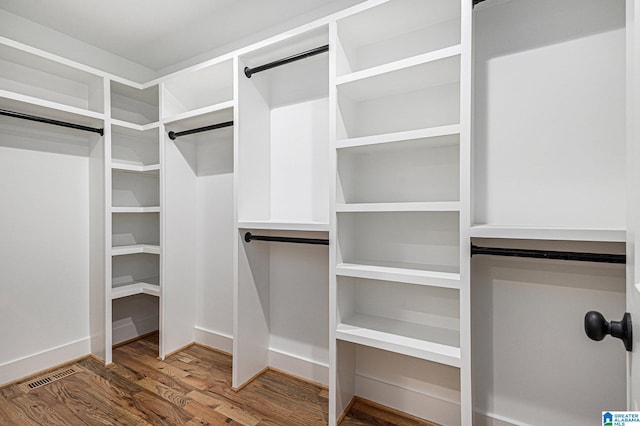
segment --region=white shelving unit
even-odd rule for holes
[[[107,348],[105,361],[108,365],[111,361],[111,346],[149,332],[160,329],[161,271],[161,218],[163,213],[161,206],[161,157],[159,140],[158,107],[158,86],[145,89],[131,87],[112,81],[110,85],[111,112],[110,143],[110,167],[109,192],[110,216],[109,229],[111,248],[108,254],[108,281],[111,285],[107,298]]]
[[[324,53],[257,73],[248,78],[244,72],[245,67],[255,67],[326,45],[328,41],[328,28],[323,26],[308,31],[291,33],[275,42],[263,44],[239,57],[236,68],[236,93],[238,105],[236,112],[236,196],[237,204],[236,227],[236,280],[234,290],[233,387],[241,388],[265,369],[272,367],[327,385],[328,343],[328,251],[326,246],[256,241],[246,243],[243,238],[246,232],[259,235],[326,239],[329,228],[329,56]]]
[[[333,138],[335,150],[335,192],[331,235],[337,240],[331,255],[331,323],[330,424],[341,419],[357,396],[442,424],[471,424],[471,393],[469,299],[468,222],[469,212],[470,6],[468,2],[396,0],[377,4],[337,21],[332,34],[336,46],[334,71],[336,120]],[[418,361],[429,374],[417,375],[398,366],[411,364],[415,368]],[[455,389],[455,399],[437,389]],[[415,376],[410,387],[404,382],[404,376]],[[410,400],[420,401],[421,408],[406,402]],[[448,377],[444,387],[439,379]]]

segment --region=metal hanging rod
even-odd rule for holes
[[[472,2],[473,6],[474,6],[486,0],[472,0]]]
[[[251,234],[250,232],[246,232],[243,239],[247,242],[251,242],[253,240],[274,242],[295,243],[301,244],[324,245],[329,245],[329,239],[302,238],[292,237],[265,236]]]
[[[516,257],[536,258],[543,259],[553,259],[579,261],[622,264],[626,264],[626,256],[622,255],[601,253],[572,252],[523,249],[485,247],[480,247],[471,244],[471,256],[476,255],[490,255]]]
[[[64,127],[85,131],[97,133],[102,136],[104,135],[104,129],[100,128],[95,128],[87,126],[52,119],[36,116],[31,115],[23,113],[0,109],[0,115],[32,121]]]
[[[283,65],[296,61],[320,54],[329,51],[329,45],[326,45],[319,47],[294,55],[253,68],[247,67],[244,68],[244,73],[247,78],[251,78],[252,75],[269,69]]]
[[[179,132],[174,132],[172,131],[168,132],[168,135],[171,140],[175,140],[178,137],[192,134],[216,129],[233,126],[234,122],[232,121],[225,122],[216,124],[193,129]]]

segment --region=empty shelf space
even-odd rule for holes
[[[363,70],[359,71],[336,78],[336,85],[340,85],[367,79],[393,72],[420,65],[459,55],[461,54],[461,45],[457,45],[405,59],[404,59]]]
[[[211,115],[211,119],[205,124],[215,124],[216,117],[213,114],[219,112],[223,115],[225,110],[231,111],[226,113],[228,117],[222,117],[218,119],[221,121],[232,120],[232,113],[234,105],[234,101],[228,101],[220,103],[207,106],[193,110],[188,111],[165,118],[163,123],[172,123],[178,121],[190,119],[195,119],[200,116]]]
[[[369,136],[344,139],[340,139],[335,142],[338,149],[391,143],[398,142],[403,142],[411,140],[433,138],[433,146],[444,143],[445,140],[451,141],[448,143],[458,143],[457,140],[453,142],[448,139],[442,139],[438,137],[457,135],[460,133],[460,124],[455,124],[414,130],[375,135]]]
[[[112,256],[117,256],[135,254],[143,253],[152,254],[160,254],[161,249],[159,245],[145,244],[137,244],[133,245],[121,246],[112,247]]]
[[[346,96],[355,101],[362,101],[387,97],[392,95],[431,88],[460,82],[460,59],[459,54],[424,63],[420,63],[406,68],[401,68],[395,71],[376,75],[369,78],[346,82],[338,86],[339,93]]]
[[[345,203],[336,205],[336,211],[339,212],[432,212],[436,211],[453,212],[460,211],[460,202],[455,201],[451,202],[446,201],[442,202],[404,202],[382,203]]]
[[[112,207],[112,213],[158,213],[161,211],[160,206],[151,206],[147,207]]]
[[[160,288],[158,283],[159,281],[158,276],[150,279],[114,285],[112,288],[111,295],[112,300],[139,294],[145,294],[158,297],[160,296]]]
[[[392,320],[386,318],[357,314],[350,317],[337,326],[336,335],[337,339],[415,357],[456,367],[460,367],[459,331],[403,321]]]
[[[460,288],[460,274],[453,272],[431,271],[405,268],[351,263],[341,263],[336,266],[336,275],[341,276],[370,279],[391,281],[412,284],[424,285],[436,287],[458,289]]]

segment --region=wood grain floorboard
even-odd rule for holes
[[[241,426],[326,425],[328,417],[328,393],[326,388],[270,369],[237,393],[231,389],[231,377],[232,361],[229,355],[197,345],[190,346],[163,361],[157,360],[159,335],[155,334],[113,349],[113,367],[105,368],[98,360],[87,358],[74,364],[79,372],[52,383],[27,392],[15,384],[0,388],[0,425],[36,426],[45,425],[75,426],[96,425],[180,425],[195,426],[220,425]],[[346,426],[378,425],[391,426],[433,426],[429,423],[404,417],[357,400],[341,425]]]

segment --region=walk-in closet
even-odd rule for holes
[[[258,0],[139,4],[82,5],[63,0],[58,14],[36,0],[0,2],[0,342],[0,424],[113,423],[129,424],[404,424],[470,426],[606,424],[607,413],[640,412],[640,343],[632,323],[640,318],[640,261],[637,246],[640,221],[640,5],[634,0]]]

